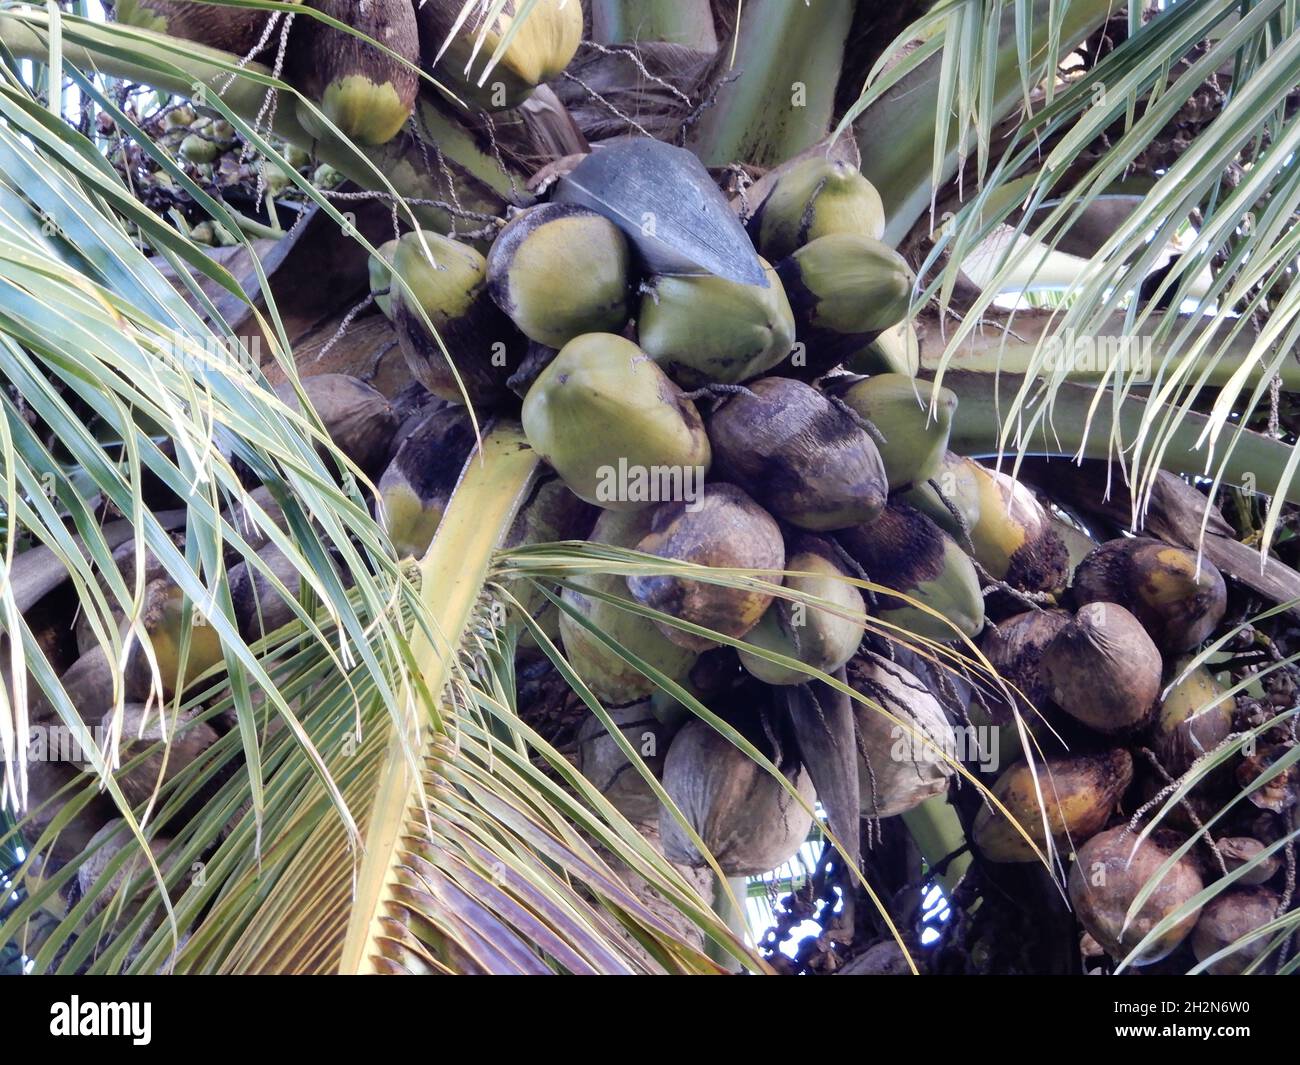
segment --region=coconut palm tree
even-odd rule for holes
[[[0,279],[4,552],[4,806],[27,817],[3,837],[8,903],[0,927],[15,964],[40,972],[377,972],[1050,971],[1163,962],[1202,914],[1250,884],[1274,899],[1248,926],[1233,908],[1168,964],[1292,971],[1296,779],[1294,679],[1294,434],[1300,41],[1288,3],[943,0],[899,5],[857,0],[479,0],[384,4],[376,23],[329,2],[117,0],[116,22],[87,0],[47,7],[0,3]],[[1162,688],[1212,666],[1210,707],[1235,694],[1237,712],[1201,758],[1159,780],[1131,835],[1152,867],[1109,909],[1135,916],[1171,869],[1189,883],[1141,939],[1098,932],[1115,914],[1066,886],[1069,848],[1050,822],[1053,768],[1012,691],[968,633],[926,632],[924,603],[894,625],[878,610],[882,573],[857,570],[838,580],[874,598],[868,616],[790,580],[775,594],[756,566],[712,570],[573,533],[535,508],[550,474],[517,421],[518,401],[482,398],[466,352],[498,335],[425,313],[414,274],[381,247],[403,232],[485,248],[522,208],[571,196],[620,222],[640,255],[727,277],[750,261],[681,207],[713,195],[742,235],[780,176],[810,157],[866,177],[880,196],[880,237],[910,268],[900,314],[853,370],[900,370],[928,394],[952,455],[983,459],[1037,488],[1065,552],[1135,529],[1214,564],[1230,579],[1229,618],[1154,669]],[[665,718],[697,717],[786,810],[819,817],[811,875],[754,888],[722,865],[656,762],[555,636],[554,619],[640,679]],[[978,689],[1013,706],[1000,736],[1025,748],[1030,805],[941,743],[893,688],[887,656],[855,658],[846,674],[610,593],[599,581],[684,581],[833,612],[864,627],[928,683],[941,724]],[[403,559],[371,505],[400,422],[427,412],[377,302],[414,306],[427,371],[468,408],[473,444],[427,552]],[[754,729],[573,605],[575,594],[808,678],[782,689],[778,714],[800,752]],[[856,747],[873,714],[919,737],[945,767],[898,817],[861,818]],[[651,141],[686,149],[699,171],[657,170],[650,219],[628,217],[615,166],[582,183],[577,166]],[[663,831],[644,831],[572,757],[589,723],[657,807]],[[801,897],[762,944],[746,940],[740,899],[776,885]],[[1034,611],[1050,602],[986,566],[974,590]],[[944,891],[951,916],[923,949],[924,888]],[[999,864],[980,821],[999,814],[1016,864]],[[799,912],[814,912],[829,934],[790,951]],[[1261,824],[1239,859],[1223,854],[1248,809]],[[287,611],[275,626],[241,606],[247,588]],[[31,752],[33,736],[74,745],[75,764]],[[534,348],[513,370],[528,384],[551,353]],[[1124,821],[1109,790],[1093,832]]]

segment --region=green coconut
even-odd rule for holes
[[[711,448],[696,406],[636,344],[614,334],[592,333],[577,338],[566,345],[536,379],[523,402],[522,421],[527,440],[580,498],[609,510],[639,510],[660,501],[696,498],[711,461]]]
[[[659,275],[644,288],[637,325],[640,346],[678,381],[689,388],[709,383],[740,383],[776,367],[791,351],[795,338],[794,316],[780,280],[773,268],[763,261],[767,286],[743,284],[712,275]]]
[[[557,350],[582,333],[620,332],[630,315],[629,292],[632,281],[631,253],[626,237],[614,224],[595,212],[572,204],[546,203],[520,213],[506,225],[493,244],[487,259],[489,292],[494,300],[528,339]]]
[[[357,33],[348,33],[302,13],[295,20],[288,56],[288,76],[295,86],[315,103],[315,109],[303,101],[297,101],[297,114],[304,127],[320,140],[329,138],[329,123],[358,144],[381,146],[396,136],[413,112],[418,89],[419,39],[415,11],[409,0],[371,0],[360,4],[352,0],[302,0],[307,5],[351,27]],[[389,51],[383,51],[370,41],[377,42]]]
[[[787,554],[785,588],[824,600],[838,608],[838,613],[805,603],[776,598],[744,641],[761,650],[778,653],[829,675],[844,666],[857,650],[865,632],[861,617],[866,613],[862,593],[845,579],[847,575],[829,542],[813,536],[799,536]],[[807,682],[808,675],[741,650],[739,656],[743,668],[767,684],[786,685]]]
[[[875,442],[887,471],[889,488],[893,492],[926,482],[941,472],[958,397],[948,389],[900,374],[880,374],[852,384],[840,393],[845,403],[881,433]]]
[[[862,236],[878,240],[883,237],[886,219],[882,200],[874,186],[850,162],[814,155],[797,162],[782,172],[751,217],[748,227],[760,254],[775,260],[789,255],[813,240],[832,234]]]

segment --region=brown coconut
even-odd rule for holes
[[[1040,665],[1049,685],[1053,701],[1072,717],[1104,735],[1126,733],[1145,724],[1153,714],[1161,685],[1162,663],[1160,653],[1136,618],[1116,603],[1094,602],[1080,608],[1073,619],[1060,629],[1043,651]]]
[[[308,401],[315,410],[334,444],[366,474],[377,474],[387,461],[392,440],[398,428],[398,420],[390,401],[374,388],[357,378],[346,374],[321,374],[301,379],[301,384]],[[291,382],[286,382],[276,388],[277,397],[292,409],[299,409],[299,400]]]
[[[884,465],[874,441],[852,416],[807,384],[787,378],[769,377],[750,383],[747,391],[730,396],[709,418],[707,424],[717,474],[743,487],[771,512],[805,529],[834,530],[873,521],[885,507],[888,486]]]
[[[1005,770],[992,787],[993,794],[1045,855],[1044,814],[1058,850],[1074,849],[1101,830],[1134,777],[1132,758],[1126,750],[1118,748],[1098,754],[1062,756],[1036,760],[1033,767],[1023,760]],[[974,842],[985,859],[997,862],[1027,862],[1040,860],[1033,847],[1001,812],[985,804],[980,808],[973,826]]]
[[[1205,905],[1192,935],[1192,949],[1197,959],[1202,962],[1270,922],[1278,915],[1281,900],[1275,892],[1263,887],[1244,887],[1224,892]],[[1262,956],[1276,935],[1264,933],[1210,964],[1206,971],[1214,975],[1240,975],[1257,959]]]
[[[862,816],[877,818],[893,816],[914,808],[932,796],[944,793],[955,768],[943,756],[956,759],[956,736],[938,700],[916,676],[899,665],[869,651],[851,661],[848,671],[850,686],[897,719],[893,721],[878,709],[855,700],[853,706],[859,755],[859,787]]]
[[[1265,845],[1257,839],[1246,836],[1235,836],[1217,840],[1217,848],[1229,872],[1233,872],[1260,856],[1266,849]],[[1270,880],[1281,866],[1281,858],[1275,853],[1261,861],[1248,872],[1241,875],[1235,883],[1247,886],[1258,886]]]
[[[1050,685],[1041,668],[1043,650],[1070,620],[1070,615],[1062,610],[1027,610],[995,624],[988,624],[981,635],[979,643],[980,649],[1010,689],[1017,709],[1023,717],[1031,721],[1037,718],[1037,713],[1047,706],[1050,696]],[[1007,724],[1013,721],[1012,706],[1001,690],[996,688],[983,697],[994,723]]]
[[[142,704],[129,704],[124,707],[121,721],[120,758],[121,767],[114,776],[126,799],[134,806],[147,800],[155,790],[173,779],[200,756],[220,738],[208,722],[198,720],[192,711],[171,712],[168,708],[159,709],[156,705],[148,710]],[[95,722],[107,737],[111,724],[111,713]],[[164,727],[171,746],[163,748]]]
[[[635,824],[644,825],[657,822],[660,804],[654,792],[597,716],[593,714],[585,718],[578,731],[578,768],[612,805]],[[648,700],[608,711],[625,739],[641,756],[653,776],[660,777],[673,730],[655,716]]]
[[[1101,544],[1080,563],[1073,576],[1072,593],[1076,603],[1109,602],[1121,604],[1134,614],[1163,651],[1177,653],[1192,650],[1210,636],[1223,617],[1226,606],[1226,586],[1217,568],[1206,559],[1197,560],[1196,553],[1149,538],[1121,538]]]
[[[776,779],[707,723],[693,718],[674,737],[665,760],[663,787],[728,877],[756,875],[781,866],[795,855],[811,830],[812,816]],[[666,808],[663,808],[659,820],[665,855],[673,862],[695,868],[708,864]],[[801,768],[787,771],[787,778],[810,809],[816,797],[808,774]]]
[[[1157,831],[1137,846],[1138,835],[1120,824],[1091,838],[1079,851],[1069,879],[1068,894],[1078,920],[1114,960],[1124,959],[1166,917],[1171,915],[1201,891],[1204,885],[1193,860],[1185,854],[1166,872],[1131,922],[1126,922],[1127,912],[1146,883],[1157,875],[1180,841],[1174,834]],[[1141,951],[1130,964],[1141,966],[1160,961],[1174,951],[1194,929],[1201,910],[1194,908]]]
[[[785,548],[780,528],[770,515],[743,491],[732,484],[707,484],[695,509],[683,502],[662,503],[652,511],[650,530],[636,546],[637,550],[660,557],[710,567],[780,572],[785,566]],[[681,619],[740,639],[758,623],[774,596],[756,588],[736,588],[673,576],[631,576],[626,583],[637,602]],[[705,650],[717,643],[663,623],[660,628],[670,640],[688,649]],[[768,579],[779,583],[780,577],[774,572]]]

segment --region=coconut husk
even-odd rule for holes
[[[1069,898],[1079,921],[1114,960],[1124,959],[1163,918],[1174,912],[1202,890],[1203,883],[1193,861],[1184,854],[1167,872],[1130,922],[1126,916],[1139,891],[1158,873],[1178,843],[1178,837],[1159,830],[1138,845],[1136,835],[1121,825],[1094,836],[1080,848],[1069,878]],[[1196,907],[1148,946],[1130,964],[1137,966],[1149,965],[1170,955],[1193,930],[1201,911]]]
[[[1162,661],[1158,650],[1136,618],[1116,603],[1093,602],[1083,606],[1046,646],[1041,657],[1041,673],[1047,679],[1053,701],[1075,720],[1104,735],[1120,735],[1142,727],[1152,718],[1161,686]]]
[[[637,550],[663,558],[707,566],[779,573],[785,566],[785,546],[778,524],[745,493],[733,485],[713,483],[706,486],[697,509],[678,502],[662,503],[652,512],[649,532],[637,543]],[[626,583],[636,601],[679,619],[735,637],[743,637],[756,625],[774,597],[758,588],[729,587],[675,576],[631,576]],[[687,632],[665,623],[659,627],[676,644],[699,651],[714,646],[714,641]]]
[[[320,374],[302,379],[301,385],[308,401],[319,417],[332,441],[347,457],[366,473],[376,473],[387,459],[392,439],[397,429],[397,420],[390,401],[375,389],[359,379],[345,374]],[[277,397],[292,408],[298,408],[297,394],[290,382],[276,388]]]
[[[728,877],[755,875],[777,868],[795,855],[811,830],[813,816],[770,775],[710,725],[695,718],[682,727],[670,745],[664,768],[663,786]],[[668,811],[660,812],[660,829],[666,856],[674,862],[698,869],[708,864]],[[796,764],[784,769],[786,777],[810,809],[816,796],[807,773]]]
[[[894,662],[868,651],[851,662],[847,673],[850,685],[881,709],[854,701],[859,761],[861,813],[867,817],[890,817],[913,809],[928,798],[946,792],[949,777],[956,771],[949,760],[957,757],[955,734],[939,702],[917,677]]]
[[[1099,602],[1118,603],[1133,613],[1161,649],[1167,652],[1190,652],[1211,635],[1221,620],[1226,608],[1226,586],[1216,567],[1206,559],[1198,559],[1195,553],[1147,537],[1113,539],[1099,546],[1076,568],[1070,592],[1078,605]]]
[[[1281,901],[1276,893],[1261,887],[1245,887],[1225,892],[1206,904],[1192,934],[1192,949],[1198,961],[1203,961],[1270,922],[1278,915]],[[1214,976],[1240,975],[1269,948],[1275,936],[1264,934],[1250,941],[1209,965],[1206,971]]]
[[[147,801],[157,788],[171,781],[218,740],[218,733],[205,721],[199,720],[193,711],[181,711],[175,715],[166,708],[147,708],[140,704],[128,704],[124,708],[121,720],[120,745],[120,764],[125,767],[156,744],[161,744],[165,735],[171,745],[148,754],[139,764],[118,770],[115,778],[124,795],[133,806]],[[105,715],[96,722],[107,736],[112,726],[112,713]]]
[[[1023,760],[1005,770],[995,783],[992,792],[1043,854],[1047,854],[1043,822],[1045,817],[1058,850],[1074,849],[1102,829],[1133,778],[1133,760],[1124,748],[1117,748],[1097,754],[1075,754],[1036,759],[1034,766]],[[1034,849],[1011,822],[999,812],[987,805],[981,807],[975,820],[972,833],[976,846],[987,860],[998,862],[1031,862],[1040,860]]]
[[[850,415],[807,384],[787,378],[769,377],[753,382],[748,392],[732,396],[712,413],[707,423],[719,475],[741,486],[775,514],[805,529],[836,530],[874,521],[884,508],[888,489],[884,464],[872,438]]]
[[[1070,616],[1065,610],[1029,610],[986,627],[979,640],[980,650],[1011,689],[1015,702],[1015,709],[1027,720],[1032,722],[1047,705],[1050,697],[1050,685],[1041,668],[1042,654],[1047,645],[1070,620]],[[1014,719],[1011,704],[999,689],[994,689],[984,696],[984,703],[995,724],[1010,724]]]
[[[614,807],[637,826],[657,824],[660,804],[652,789],[626,756],[598,717],[590,715],[578,730],[577,764],[580,770]],[[653,713],[648,699],[626,707],[617,708],[609,711],[623,736],[642,757],[651,773],[658,779],[662,774],[664,760],[674,730],[663,723]]]

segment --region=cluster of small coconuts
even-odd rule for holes
[[[1140,889],[1186,839],[1164,829],[1140,841],[1123,816],[1165,785],[1134,752],[1150,749],[1170,777],[1182,773],[1232,732],[1234,705],[1209,669],[1183,667],[1224,618],[1226,594],[1221,574],[1191,551],[1139,536],[1071,550],[1085,535],[1045,508],[1023,482],[948,449],[959,396],[918,376],[917,335],[907,318],[914,280],[904,260],[885,244],[882,199],[855,166],[816,151],[765,174],[740,204],[730,203],[694,155],[654,140],[631,139],[603,144],[558,180],[547,200],[514,212],[488,247],[429,231],[408,232],[380,248],[371,263],[372,295],[390,321],[417,385],[394,404],[355,377],[324,375],[303,383],[334,442],[377,483],[376,511],[400,557],[426,552],[476,439],[465,404],[521,420],[528,442],[553,472],[520,515],[511,542],[578,540],[636,551],[671,564],[671,572],[574,576],[562,592],[563,611],[527,604],[686,819],[687,834],[594,715],[578,733],[576,758],[584,774],[676,864],[706,866],[694,834],[728,877],[764,873],[791,859],[812,829],[813,783],[780,717],[782,695],[814,673],[841,678],[873,704],[853,704],[862,818],[896,817],[947,791],[959,749],[952,710],[934,676],[894,650],[896,642],[973,640],[1010,685],[976,700],[992,728],[1021,715],[1047,754],[1007,766],[991,789],[1040,850],[1051,840],[1072,863],[1068,893],[1084,929],[1116,960],[1220,873],[1198,850],[1179,856],[1130,922],[1125,918]],[[319,110],[299,108],[308,127],[323,116],[359,141],[381,143],[402,128],[416,98],[413,72],[318,20],[298,18],[289,45],[288,72]],[[1259,858],[1269,842],[1244,833],[1219,840],[1218,852],[1241,879],[1202,912],[1193,911],[1141,949],[1138,965],[1162,960],[1188,939],[1201,960],[1275,917],[1277,862]],[[308,1],[418,64],[443,44],[460,0]],[[501,69],[509,102],[566,65],[581,36],[580,5],[542,0]],[[248,55],[264,37],[265,11],[231,22],[225,9],[159,0],[117,0],[118,19]],[[168,694],[223,658],[212,630],[194,629],[183,676],[180,669],[181,594],[150,558],[146,624]],[[301,609],[244,562],[230,575],[241,632],[253,639],[292,621]],[[92,632],[63,681],[89,724],[112,705],[112,673]],[[974,819],[972,846],[985,862],[1038,861],[1038,850],[989,807]],[[784,782],[666,694],[652,675],[686,687],[772,760]],[[138,769],[142,796],[217,740],[210,724],[181,721],[182,756]],[[68,824],[52,860],[66,860],[107,825],[113,810],[101,801]],[[153,674],[144,662],[128,662],[126,696],[136,713]],[[45,762],[33,799],[55,793],[76,769]],[[244,503],[276,520],[282,502],[260,487]],[[297,579],[272,543],[252,543],[289,584]],[[1215,972],[1244,969],[1258,945],[1212,961]],[[753,579],[718,583],[688,575],[691,567]],[[670,232],[702,234],[689,256]],[[924,740],[899,755],[899,728]],[[130,584],[136,555],[124,551],[118,565]],[[1051,746],[1055,733],[1072,739],[1067,752]]]

